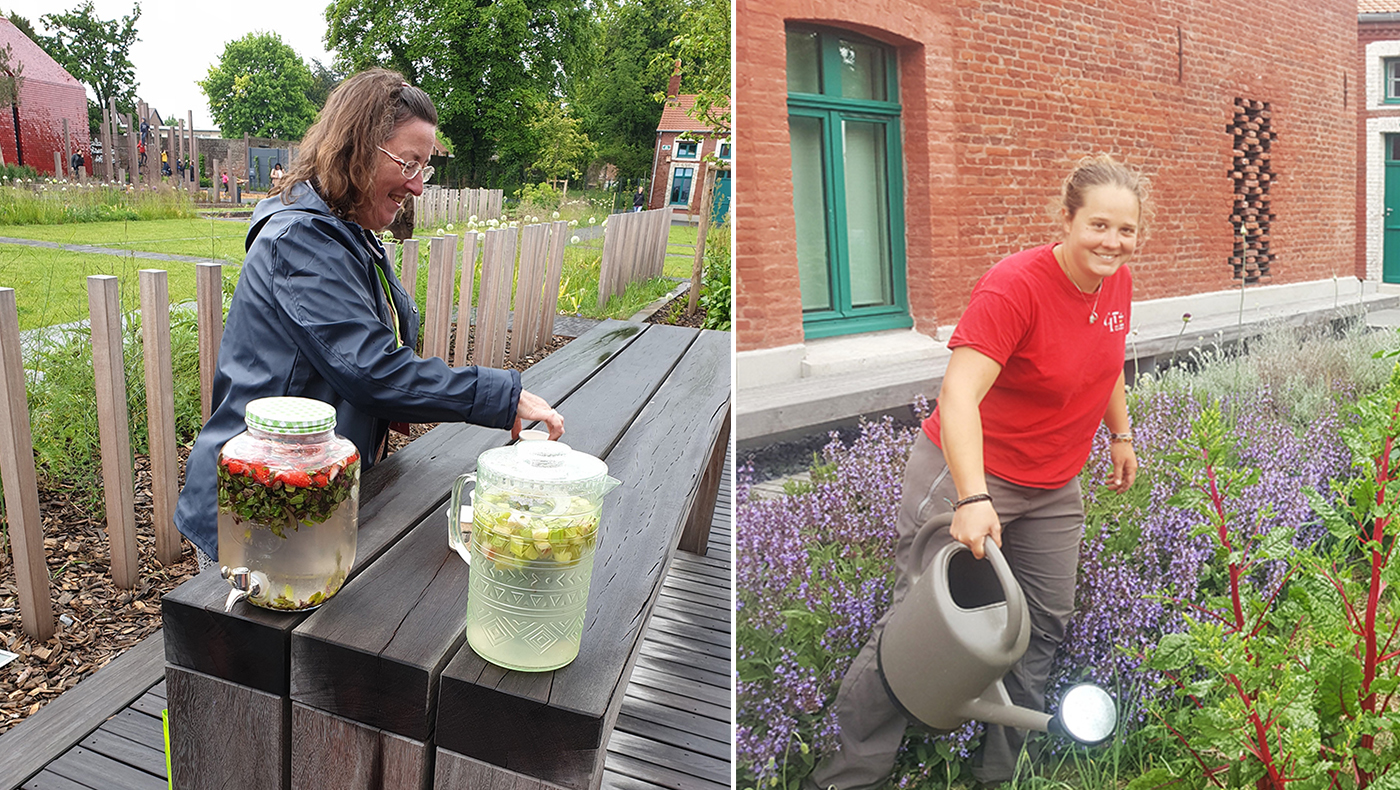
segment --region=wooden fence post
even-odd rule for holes
[[[63,157],[56,149],[53,153],[54,167],[55,168],[54,177],[61,180],[65,178],[63,167]]]
[[[130,177],[130,183],[133,187],[139,184],[140,178],[140,165],[138,147],[139,130],[134,113],[127,113],[127,144],[129,160],[128,172]]]
[[[196,292],[199,354],[201,413],[203,422],[207,422],[211,413],[212,387],[223,330],[221,264],[213,263],[196,264]]]
[[[703,265],[705,245],[711,210],[713,194],[717,172],[714,168],[707,169],[702,196],[700,220],[697,229],[696,249],[693,261],[690,289],[687,305],[686,315],[691,316],[696,312],[703,273]]]
[[[626,226],[626,221],[616,221],[611,223],[604,230],[604,242],[600,262],[600,272],[597,307],[600,311],[605,305],[611,293],[610,283],[620,258],[621,236]]]
[[[471,314],[473,302],[473,292],[479,234],[475,232],[468,232],[463,235],[463,241],[459,287],[460,294],[457,315],[455,348],[452,363],[455,367],[468,365],[469,336],[471,331]]]
[[[417,288],[419,257],[419,240],[415,238],[403,240],[399,277],[412,302],[417,303]]]
[[[153,520],[157,558],[166,568],[179,563],[182,556],[180,537],[173,520],[178,492],[178,463],[176,451],[177,440],[175,430],[172,362],[167,271],[146,269],[138,272],[140,289],[148,432]]]
[[[516,255],[516,234],[513,228],[503,228],[486,232],[483,259],[481,291],[478,301],[476,343],[473,364],[501,368],[505,360],[507,326]]]
[[[118,278],[111,275],[92,275],[87,278],[103,483],[112,580],[119,589],[132,589],[136,586],[138,569],[134,509],[134,488],[126,391]]]
[[[545,267],[544,262],[547,250],[547,227],[542,224],[532,224],[522,228],[521,250],[517,282],[511,346],[509,360],[517,362],[537,349],[536,343]]]
[[[559,290],[566,245],[570,234],[567,221],[553,221],[548,252],[548,267],[545,279],[544,294],[539,333],[541,344],[546,345],[553,341],[554,325],[558,307]]]
[[[0,484],[3,488],[21,619],[25,633],[37,641],[46,641],[54,634],[55,627],[40,514],[29,417],[15,293],[12,288],[0,288],[0,436]]]
[[[68,119],[63,117],[62,122],[62,130],[64,143],[63,147],[62,162],[66,175],[69,180],[76,180],[77,175],[73,170],[71,166],[71,156],[73,151]]]
[[[453,276],[455,268],[456,235],[447,235],[443,237],[433,237],[430,242],[428,286],[424,315],[423,358],[435,356],[448,361],[453,291]]]

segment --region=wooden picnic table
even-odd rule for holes
[[[360,528],[355,566],[339,594],[313,613],[275,613],[241,602],[226,614],[227,583],[211,568],[165,597],[163,608],[175,788],[223,787],[227,783],[264,788],[461,788],[478,786],[597,788],[608,739],[655,600],[677,546],[703,553],[728,438],[730,407],[729,334],[665,326],[607,321],[524,372],[525,386],[555,404],[565,416],[569,446],[603,458],[622,485],[605,498],[580,656],[565,668],[541,674],[511,671],[483,662],[466,643],[464,634],[469,568],[447,545],[445,503],[454,478],[473,469],[481,451],[509,442],[507,433],[459,424],[441,425],[366,473],[361,484]]]

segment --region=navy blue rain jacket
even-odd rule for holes
[[[418,311],[395,275],[377,238],[355,224],[335,217],[322,199],[305,183],[292,189],[293,202],[284,204],[280,195],[264,199],[256,207],[246,242],[247,253],[223,333],[213,385],[211,417],[198,436],[186,464],[186,479],[174,518],[180,531],[208,555],[217,558],[217,511],[216,466],[218,453],[228,440],[244,430],[245,405],[255,398],[286,395],[313,398],[332,404],[337,410],[337,433],[355,442],[362,460],[362,470],[372,466],[391,422],[468,422],[494,428],[512,427],[521,390],[519,371],[472,367],[450,367],[439,358],[421,358],[414,353],[419,330]],[[385,271],[398,315],[404,346],[398,346],[376,267]]]

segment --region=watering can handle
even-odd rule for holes
[[[983,542],[985,557],[991,562],[1005,596],[1009,616],[1007,630],[1003,637],[1003,650],[1012,651],[1021,636],[1022,618],[1016,615],[1025,609],[1024,593],[1015,578],[1000,548],[987,536]],[[946,535],[953,521],[953,511],[934,514],[916,534],[911,549],[911,571],[914,581],[928,570],[928,564],[933,560],[932,556],[925,556],[929,542],[936,536]],[[972,551],[967,546],[955,541],[953,550]]]
[[[1007,628],[1002,641],[1002,649],[1008,652],[1012,651],[1020,638],[1023,618],[1017,615],[1025,611],[1026,605],[1023,592],[1001,550],[989,537],[983,545],[986,558],[991,561],[995,572],[1005,595],[1008,615],[1007,620]]]

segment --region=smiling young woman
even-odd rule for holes
[[[350,77],[332,92],[318,120],[305,135],[296,160],[254,212],[247,240],[248,251],[229,310],[214,381],[212,414],[193,446],[175,518],[179,529],[200,549],[201,567],[217,554],[215,459],[224,443],[243,430],[246,403],[266,396],[300,396],[325,401],[337,410],[336,432],[355,443],[366,470],[381,456],[392,422],[466,422],[518,432],[525,421],[544,421],[553,440],[563,433],[563,417],[542,399],[521,388],[519,372],[476,367],[449,367],[442,359],[418,357],[414,351],[420,326],[417,306],[400,283],[375,233],[389,225],[407,197],[421,195],[435,138],[437,113],[430,98],[393,71],[374,69]]]
[[[1046,679],[1072,610],[1084,505],[1078,479],[1101,422],[1110,431],[1113,472],[1106,486],[1119,493],[1132,486],[1138,466],[1132,446],[1123,378],[1124,349],[1131,309],[1131,273],[1125,266],[1141,243],[1148,187],[1142,177],[1105,155],[1081,160],[1066,180],[1054,213],[1063,226],[1063,240],[1015,253],[996,264],[979,281],[948,345],[952,351],[935,411],[925,422],[907,464],[897,522],[896,573],[892,612],[923,568],[911,567],[913,545],[935,516],[953,513],[952,525],[924,538],[926,559],[953,540],[965,544],[980,559],[988,538],[1001,548],[1030,605],[1031,634],[1029,650],[1002,680],[1014,704],[1043,710]],[[842,680],[835,705],[839,726],[839,749],[825,756],[805,783],[807,788],[862,790],[883,784],[893,766],[907,723],[886,692],[875,658],[888,611]],[[974,777],[987,785],[1012,779],[1025,733],[989,724],[974,760]]]

